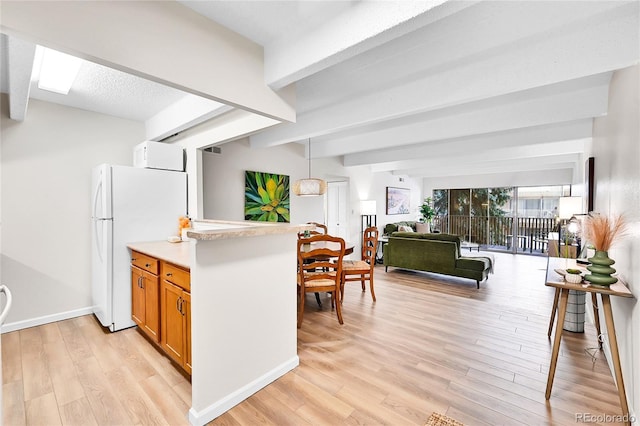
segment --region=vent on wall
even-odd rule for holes
[[[221,154],[221,148],[217,146],[212,146],[204,149],[205,153],[206,152],[217,154]]]

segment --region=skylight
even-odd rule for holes
[[[38,86],[41,89],[57,93],[67,95],[77,75],[82,63],[82,59],[50,49],[39,46],[37,48],[42,50],[42,58],[39,75]]]

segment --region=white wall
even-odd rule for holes
[[[304,156],[305,152],[304,146],[299,144],[287,144],[265,149],[251,149],[247,138],[220,145],[221,154],[203,152],[203,181],[204,219],[233,220],[244,220],[244,203],[245,171],[256,171],[289,175],[291,184],[301,178],[308,177],[308,163]],[[303,223],[309,221],[324,222],[324,206],[322,197],[297,197],[291,194],[290,205],[290,215],[291,223]],[[316,169],[314,160],[312,169],[316,178]]]
[[[595,176],[595,211],[604,214],[625,214],[630,224],[628,237],[622,240],[609,251],[609,256],[616,261],[614,267],[625,280],[637,299],[640,294],[640,122],[640,65],[614,72],[610,87],[608,115],[594,121],[592,154],[595,158],[594,164]],[[637,414],[640,410],[640,335],[640,307],[635,299],[627,299],[612,297],[612,306],[618,341],[625,385],[631,411]]]
[[[92,167],[101,163],[132,164],[132,146],[144,139],[144,124],[30,99],[27,119],[21,123],[8,119],[7,96],[2,94],[1,139],[1,199],[2,213],[0,282],[9,286],[14,296],[14,305],[3,329],[33,325],[30,321],[45,322],[87,312],[91,305],[90,266],[90,184]]]
[[[372,173],[369,166],[344,167],[340,158],[327,158],[314,162],[314,169],[323,174],[327,179],[336,180],[345,180],[349,182],[349,193],[351,209],[349,213],[349,238],[354,242],[358,241],[361,230],[360,200],[376,200],[377,218],[377,224],[381,234],[385,224],[400,221],[415,220],[419,217],[418,209],[422,201],[422,190],[420,181],[404,176],[396,176],[386,172]],[[411,196],[410,213],[405,215],[386,215],[386,189],[387,186],[411,189]],[[354,253],[360,253],[356,249]]]
[[[243,220],[244,198],[244,170],[251,170],[284,174],[288,174],[292,182],[308,175],[308,163],[304,156],[305,147],[296,143],[261,149],[252,149],[246,139],[221,145],[222,154],[203,153],[204,219]],[[417,210],[422,200],[422,189],[418,181],[403,176],[404,182],[400,182],[398,177],[386,172],[373,174],[368,166],[344,167],[340,158],[312,159],[312,175],[330,181],[349,181],[350,212],[349,210],[347,239],[359,242],[360,226],[359,200],[375,199],[377,203],[377,226],[382,230],[386,223],[408,220],[416,220],[418,216]],[[325,222],[324,197],[302,198],[291,195],[291,223],[303,223],[309,221]],[[411,214],[386,216],[385,191],[387,186],[406,188],[411,189]]]

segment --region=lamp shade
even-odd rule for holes
[[[576,197],[563,197],[559,198],[558,215],[560,219],[570,219],[573,215],[582,213],[582,197]]]
[[[326,191],[326,181],[321,179],[313,178],[305,178],[294,182],[292,189],[295,195],[300,196],[318,196],[324,194]]]
[[[311,178],[311,142],[309,137],[308,142],[308,157],[309,177],[295,181],[292,186],[292,189],[295,195],[300,196],[317,196],[321,195],[325,193],[327,188],[327,184],[324,180],[316,178]]]
[[[360,209],[361,215],[376,215],[377,211],[376,205],[376,201],[374,200],[361,200],[360,203]]]

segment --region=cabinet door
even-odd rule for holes
[[[141,328],[143,328],[145,323],[145,311],[146,309],[144,288],[142,287],[143,273],[141,269],[132,266],[131,271],[132,295],[132,318],[137,325]]]
[[[185,337],[185,362],[184,367],[188,374],[191,374],[192,370],[191,365],[192,365],[191,358],[191,316],[190,297],[190,293],[184,291],[182,296],[184,301],[183,306],[184,321]]]
[[[160,302],[159,277],[142,270],[142,280],[144,292],[145,314],[145,320],[143,329],[154,342],[159,342],[160,332]]]
[[[161,290],[161,326],[162,330],[161,337],[161,345],[165,352],[179,364],[184,365],[184,324],[181,308],[184,302],[182,289],[162,279]]]

